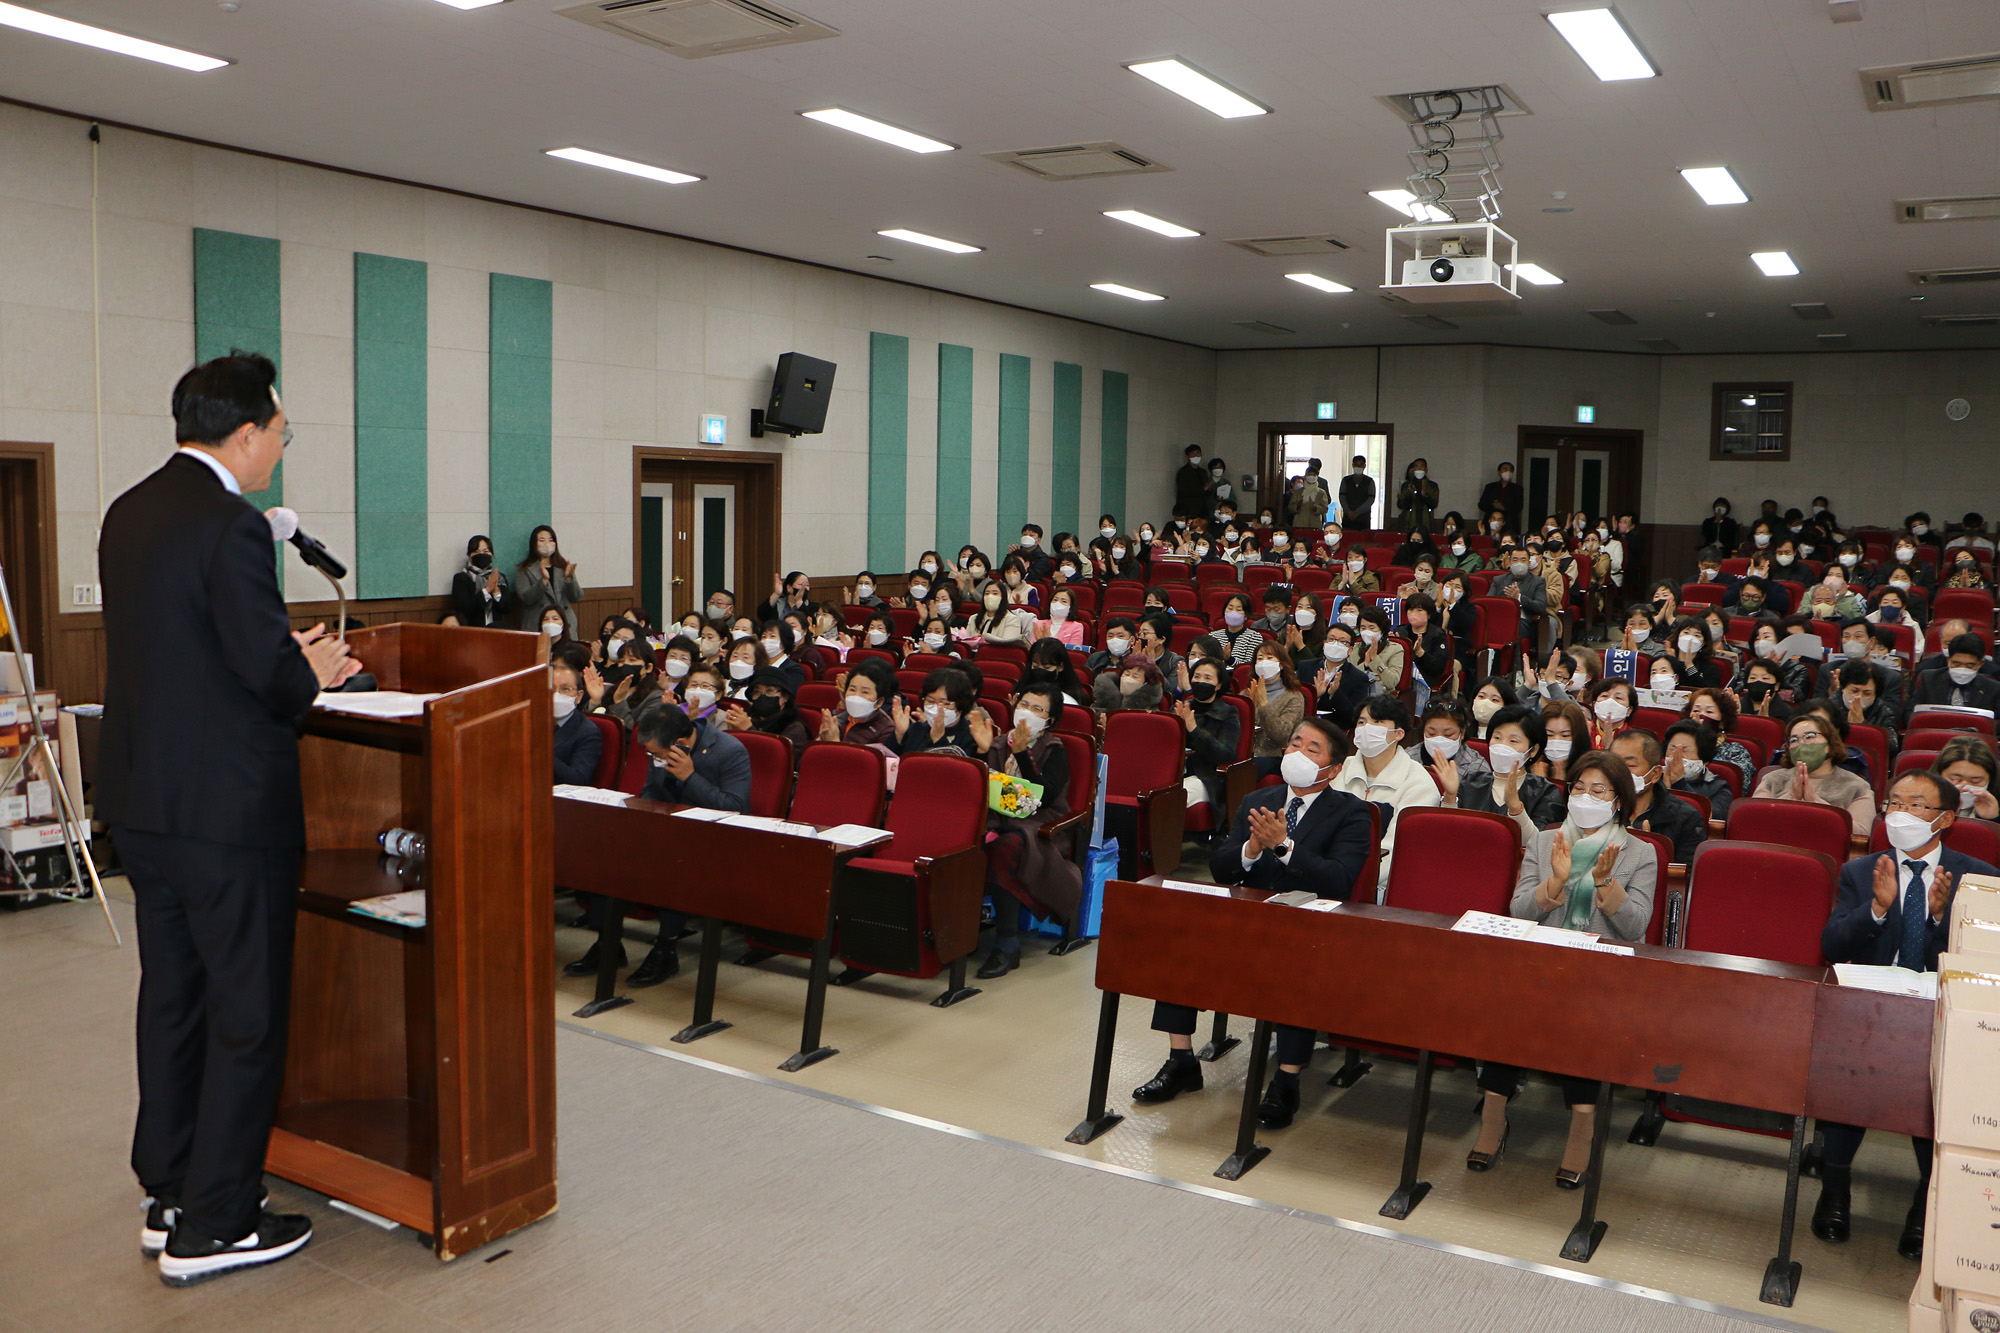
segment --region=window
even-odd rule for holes
[[[1718,383],[1713,386],[1711,460],[1790,461],[1793,385],[1789,382],[1771,383]]]

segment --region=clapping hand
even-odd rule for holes
[[[1940,865],[1933,873],[1928,892],[1928,913],[1931,920],[1941,922],[1944,917],[1946,905],[1950,895],[1952,884],[1950,874]],[[1886,861],[1892,858],[1884,857],[1880,859]]]
[[[1811,785],[1807,766],[1802,762],[1795,764],[1789,795],[1791,800],[1806,801],[1810,799]]]
[[[1174,711],[1189,733],[1197,728],[1198,722],[1193,707],[1185,700],[1176,701]]]
[[[1269,807],[1255,806],[1247,810],[1248,835],[1244,850],[1246,855],[1252,859],[1261,856],[1263,852],[1283,845],[1288,836],[1284,819]]]
[[[1434,760],[1433,770],[1439,786],[1443,804],[1448,807],[1456,807],[1460,789],[1460,775],[1456,764],[1452,759]]]
[[[1019,754],[1027,750],[1034,742],[1034,734],[1029,731],[1024,722],[1018,722],[1009,734],[1009,748],[1014,754]]]
[[[1253,676],[1252,680],[1245,692],[1245,696],[1251,703],[1254,708],[1259,709],[1263,708],[1267,700],[1267,693],[1263,677]]]
[[[1872,887],[1875,913],[1885,917],[1896,904],[1900,895],[1900,890],[1895,863],[1898,858],[1893,854],[1884,854],[1877,857],[1872,877]]]
[[[822,711],[817,737],[821,742],[837,742],[840,738],[838,727],[833,709]]]
[[[590,705],[594,708],[602,703],[606,688],[604,679],[595,662],[586,666],[583,677],[583,682]]]
[[[989,750],[994,738],[995,729],[993,723],[983,709],[976,709],[968,719],[968,726],[976,747],[983,754]]]
[[[911,712],[906,701],[899,696],[891,700],[890,711],[896,736],[900,742],[907,733],[911,720]]]
[[[1664,776],[1667,783],[1670,787],[1682,781],[1685,776],[1685,765],[1682,757],[1677,755],[1668,758],[1665,763]]]

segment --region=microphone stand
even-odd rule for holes
[[[91,888],[95,893],[116,944],[122,948],[122,939],[109,905],[89,845],[88,825],[72,801],[62,770],[59,756],[45,733],[33,674],[23,651],[19,623],[8,591],[4,567],[0,567],[0,622],[7,626],[16,672],[23,686],[33,737],[0,781],[0,790],[12,785],[16,774],[39,753],[52,786],[71,879],[71,888],[49,890],[52,896],[73,900],[83,893],[83,871],[87,869]],[[0,859],[12,866],[17,879],[21,878],[19,864],[11,853],[0,847]],[[43,890],[16,888],[0,891],[12,896],[30,896]]]
[[[327,580],[336,593],[338,612],[338,639],[343,649],[346,649],[346,624],[344,587],[342,581],[335,578],[315,561],[307,560],[309,564]],[[359,672],[327,692],[357,692],[372,691],[379,688],[377,677],[368,672]]]

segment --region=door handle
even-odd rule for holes
[[[682,584],[686,581],[680,577],[674,577],[671,581],[672,584],[677,586]]]

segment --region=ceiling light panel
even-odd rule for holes
[[[952,152],[957,146],[841,108],[827,108],[798,113],[806,118],[918,153]]]
[[[1300,272],[1285,275],[1288,279],[1319,291],[1331,294],[1352,292],[1353,288],[1310,272]]]
[[[1771,277],[1797,276],[1801,271],[1787,251],[1753,252],[1750,257],[1752,261],[1765,276]]]
[[[470,10],[492,6],[504,2],[504,0],[438,0],[438,2],[459,10]]]
[[[1154,302],[1166,300],[1164,296],[1115,283],[1094,283],[1089,285],[1095,290],[1144,302]]]
[[[1451,216],[1443,210],[1429,204],[1419,202],[1416,195],[1406,189],[1370,190],[1369,196],[1418,222],[1447,222],[1452,220]]]
[[[983,248],[906,229],[889,229],[876,232],[879,236],[928,247],[953,254],[974,254],[983,252]]]
[[[1508,266],[1521,280],[1536,285],[1562,285],[1564,280],[1535,263],[1520,263]]]
[[[559,158],[647,179],[666,184],[683,184],[699,182],[703,177],[617,157],[573,146],[546,151],[548,156]]]
[[[1596,8],[1547,14],[1548,21],[1601,81],[1619,81],[1654,77],[1658,72],[1638,48],[1614,11],[1608,8]]]
[[[1223,118],[1239,118],[1269,114],[1270,108],[1256,102],[1178,58],[1171,58],[1128,64],[1127,69]]]
[[[1681,170],[1680,174],[1706,204],[1716,206],[1746,203],[1750,199],[1726,167],[1706,167]]]
[[[0,25],[167,65],[192,72],[204,72],[224,67],[229,61],[152,42],[9,3],[0,3]]]
[[[1152,216],[1136,209],[1106,210],[1104,216],[1172,238],[1189,238],[1202,236],[1201,232]]]

